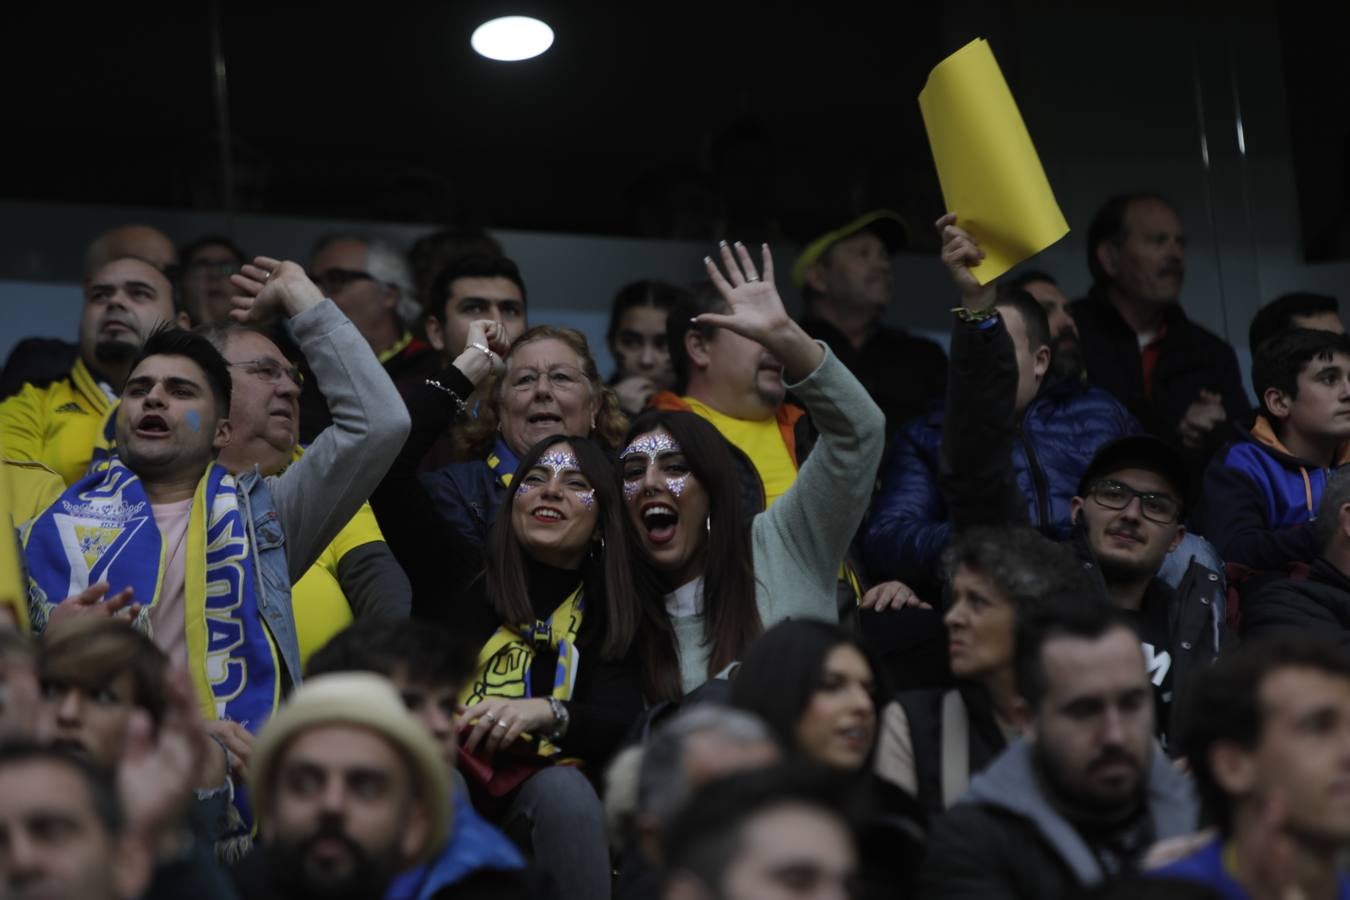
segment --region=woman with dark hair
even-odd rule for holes
[[[886,694],[876,681],[885,673],[855,636],[837,625],[817,621],[797,620],[778,624],[753,641],[731,683],[731,704],[759,716],[771,729],[789,754],[838,770],[854,772],[867,768],[876,748],[879,698]]]
[[[609,865],[603,810],[582,769],[598,771],[642,710],[641,668],[631,650],[638,627],[640,590],[630,563],[631,527],[624,512],[620,487],[606,452],[589,438],[554,435],[538,442],[526,452],[493,526],[486,554],[448,527],[428,537],[445,573],[446,623],[479,648],[475,673],[462,695],[460,731],[464,770],[484,814],[493,818],[553,876],[563,898],[609,897]],[[553,764],[564,757],[574,765]]]
[[[680,288],[660,281],[644,280],[625,285],[616,295],[612,303],[606,339],[608,348],[616,363],[616,369],[610,383],[624,412],[631,417],[639,414],[654,394],[672,388],[674,375],[667,343],[666,321],[668,313],[687,293]]]
[[[692,412],[652,411],[641,415],[629,431],[620,459],[627,508],[646,556],[663,583],[666,616],[653,617],[653,627],[644,630],[654,701],[676,700],[725,671],[764,628],[789,617],[837,621],[836,577],[871,491],[884,437],[882,415],[860,384],[823,345],[811,339],[787,316],[773,282],[771,254],[763,247],[763,281],[744,247],[736,245],[739,262],[725,246],[721,256],[730,281],[707,259],[707,269],[730,311],[698,315],[696,324],[714,336],[722,328],[758,342],[782,364],[785,381],[812,418],[820,436],[792,486],[768,510],[752,515],[763,503],[762,493],[748,501],[735,452],[714,426]]]
[[[485,542],[498,505],[507,493],[519,459],[533,443],[550,434],[588,435],[610,451],[617,448],[627,423],[613,392],[603,384],[584,335],[574,329],[543,325],[529,329],[514,340],[474,417],[463,421],[454,433],[455,455],[460,459],[421,477],[438,512],[465,536],[480,543]]]
[[[910,885],[922,855],[926,824],[923,810],[911,795],[878,778],[873,772],[881,702],[890,694],[882,683],[886,673],[872,653],[852,633],[836,625],[819,621],[793,620],[773,626],[751,644],[731,683],[731,705],[756,715],[775,733],[786,755],[848,775],[847,784],[857,793],[863,811],[859,832],[861,897],[909,897]]]

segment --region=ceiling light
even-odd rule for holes
[[[554,31],[544,22],[534,18],[522,16],[508,16],[487,21],[476,28],[471,37],[471,45],[476,52],[487,58],[500,61],[519,61],[533,58],[547,51],[553,43]]]

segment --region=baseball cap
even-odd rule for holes
[[[889,253],[896,253],[907,245],[910,235],[909,226],[900,214],[888,209],[876,209],[862,215],[843,226],[820,236],[811,241],[796,260],[792,270],[792,281],[799,289],[804,283],[806,269],[816,262],[833,245],[864,230],[871,230],[881,238]]]
[[[1078,496],[1086,496],[1089,486],[1107,474],[1129,468],[1143,469],[1159,474],[1171,485],[1179,500],[1185,501],[1190,489],[1190,473],[1185,461],[1179,451],[1154,436],[1141,434],[1120,438],[1101,447],[1089,463],[1078,484]]]

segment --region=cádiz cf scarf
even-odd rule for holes
[[[514,628],[503,625],[492,635],[480,651],[475,674],[460,696],[461,703],[468,708],[489,696],[515,699],[532,698],[531,671],[538,647],[548,647],[558,654],[551,696],[560,700],[571,700],[580,658],[575,642],[584,615],[583,588],[579,587],[554,610],[548,619]],[[538,743],[540,755],[554,756],[560,749],[540,738]]]
[[[212,464],[197,486],[190,516],[185,550],[184,621],[189,670],[204,717],[236,721],[255,733],[270,716],[280,700],[280,667],[275,647],[259,613],[256,574],[246,524],[239,510],[235,480],[222,466]],[[129,585],[144,608],[135,625],[149,631],[148,609],[160,601],[166,550],[140,479],[115,456],[101,470],[91,473],[68,488],[57,501],[28,525],[22,537],[29,576],[29,604],[34,630],[43,630],[55,605],[94,582],[107,581],[114,593]]]

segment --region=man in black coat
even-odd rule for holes
[[[1243,606],[1241,624],[1243,637],[1281,632],[1316,632],[1337,639],[1343,647],[1350,648],[1350,472],[1343,470],[1331,477],[1325,487],[1315,524],[1323,555],[1314,561],[1306,579],[1281,579],[1265,585]]]
[[[1071,311],[1077,326],[1089,381],[1114,394],[1149,432],[1185,450],[1197,472],[1230,431],[1223,422],[1247,420],[1250,408],[1234,352],[1225,341],[1187,318],[1179,301],[1185,270],[1185,235],[1179,215],[1158,195],[1141,193],[1113,196],[1096,215],[1088,231],[1088,263],[1095,282],[1087,297],[1072,304]]]

